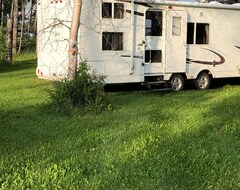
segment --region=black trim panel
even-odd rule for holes
[[[135,11],[134,10],[134,15],[140,16],[144,16],[144,13],[139,12]],[[131,14],[131,10],[126,10],[126,12]]]
[[[152,7],[152,6],[146,3],[143,3],[134,1],[134,5],[135,4],[147,7]],[[121,2],[131,3],[131,0],[116,0],[114,1]]]
[[[143,56],[134,55],[133,57],[136,58],[143,59]],[[129,57],[130,58],[132,56],[128,55],[121,55],[121,57]]]

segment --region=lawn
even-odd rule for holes
[[[239,103],[240,85],[224,85],[214,89],[204,91],[188,90],[176,93],[170,92],[152,92],[148,91],[122,92],[109,92],[109,100],[112,108],[99,114],[88,113],[84,115],[79,114],[71,115],[63,115],[48,106],[49,98],[48,92],[53,82],[36,78],[35,74],[36,62],[33,53],[24,53],[15,57],[15,65],[11,66],[0,64],[0,189],[79,189],[83,190],[106,189],[112,190],[119,189],[139,189],[143,190],[174,189],[190,190],[201,189],[240,189],[240,107]]]

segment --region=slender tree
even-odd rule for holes
[[[30,3],[29,14],[28,27],[28,31],[27,29],[28,33],[28,40],[29,42],[30,35],[30,31],[32,19],[33,5],[33,0],[30,0],[29,3]]]
[[[69,80],[71,80],[75,79],[77,71],[77,65],[78,45],[77,47],[78,39],[78,34],[80,23],[80,19],[82,3],[82,0],[75,0],[74,7],[70,31],[69,52],[69,61],[68,72]]]
[[[12,61],[12,29],[13,25],[12,18],[8,18],[7,23],[7,43],[6,41],[7,48],[6,61],[11,63]]]
[[[22,44],[23,36],[25,21],[25,12],[26,8],[27,0],[23,0],[22,5],[22,12],[21,10],[22,14],[21,29],[20,40],[18,49],[18,53],[20,53]]]
[[[0,22],[1,26],[3,26],[4,22],[4,14],[5,4],[4,0],[2,0],[2,4],[1,17],[1,24]]]
[[[35,11],[34,24],[34,33],[36,37],[37,34],[37,10]]]
[[[2,19],[3,19],[2,17],[3,13],[2,15],[3,9],[3,0],[0,0],[0,24],[2,27]]]
[[[17,53],[17,38],[18,22],[18,0],[14,0],[13,7],[13,50],[12,48],[13,53]]]

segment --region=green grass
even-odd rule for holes
[[[0,64],[0,189],[100,189],[168,189],[180,189],[184,190],[191,189],[240,189],[240,107],[239,103],[240,86],[225,86],[220,88],[204,91],[189,90],[177,93],[169,92],[161,92],[155,93],[146,91],[109,93],[109,98],[114,110],[107,110],[100,114],[72,115],[63,115],[47,106],[49,99],[47,91],[52,85],[51,81],[37,79],[35,75],[36,61],[33,53],[25,53],[15,57],[15,64],[11,66]]]

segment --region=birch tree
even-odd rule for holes
[[[21,10],[22,14],[21,29],[20,40],[19,44],[18,53],[20,53],[22,44],[23,36],[24,29],[25,19],[25,12],[26,8],[27,0],[23,0],[22,5],[22,12]]]
[[[71,80],[75,79],[77,71],[77,65],[78,45],[77,47],[78,39],[78,34],[80,23],[80,19],[82,3],[82,0],[75,0],[73,13],[71,25],[70,29],[69,48],[69,59],[68,72],[69,80]]]
[[[12,61],[12,29],[13,23],[11,18],[8,18],[7,23],[7,40],[6,42],[7,48],[6,61],[11,63]]]
[[[13,53],[17,53],[17,38],[18,22],[18,0],[12,0],[14,1],[13,4],[13,50],[12,48]]]
[[[33,0],[31,0],[29,1],[30,5],[29,14],[28,27],[27,31],[28,35],[28,40],[29,42],[30,35],[30,31],[32,19],[33,5]],[[36,20],[36,15],[35,18]]]

